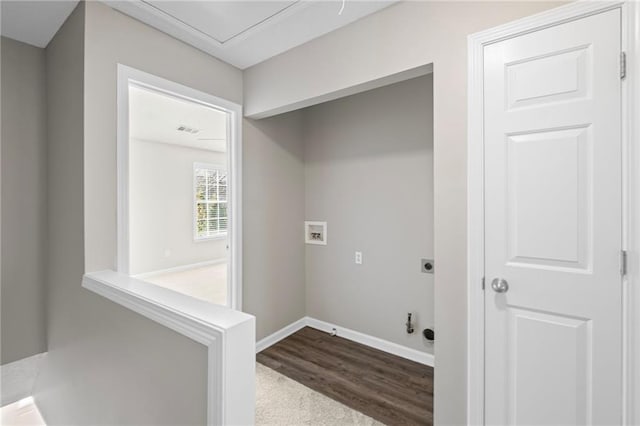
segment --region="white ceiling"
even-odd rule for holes
[[[219,43],[223,44],[249,30],[253,27],[275,16],[297,2],[292,0],[286,1],[218,1],[214,2],[194,1],[188,1],[144,0],[144,2],[173,18],[212,38]]]
[[[130,86],[129,95],[129,125],[131,138],[154,142],[158,142],[189,147],[221,152],[226,152],[227,124],[227,114],[210,107],[134,86]],[[177,130],[183,126],[193,129],[198,133]]]
[[[72,0],[26,1],[0,0],[1,22],[0,27],[2,35],[26,43],[42,48],[47,46],[50,41],[76,6],[79,0]]]
[[[112,7],[239,68],[244,69],[348,24],[397,2],[399,0],[345,0],[343,13],[339,14],[343,0],[263,0],[259,1],[239,0],[232,1],[226,0],[101,0]],[[0,0],[2,7],[2,35],[41,47],[45,47],[77,4],[77,0],[22,1]]]

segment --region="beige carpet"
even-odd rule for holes
[[[356,425],[383,425],[378,422],[299,383],[282,375],[275,371],[257,363],[256,368],[256,425],[293,425],[297,426],[308,425],[333,425],[337,426]],[[32,399],[28,399],[5,406],[0,410],[1,424],[5,426],[46,426]]]
[[[367,416],[327,397],[257,362],[256,367],[256,425],[383,425]]]
[[[168,288],[181,293],[219,305],[226,305],[227,301],[227,262],[218,264],[195,268],[188,270],[161,274],[145,277],[144,280],[160,286]]]

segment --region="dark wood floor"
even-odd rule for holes
[[[388,425],[433,425],[433,368],[414,362],[338,337],[333,337],[326,333],[307,327],[261,352],[257,356],[257,361],[304,385]]]

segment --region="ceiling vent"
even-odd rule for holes
[[[200,130],[184,125],[180,125],[177,129],[178,131],[183,132],[189,133],[191,134],[195,134],[199,133]]]

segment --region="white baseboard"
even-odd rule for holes
[[[262,351],[306,326],[330,333],[335,329],[338,336],[397,356],[416,362],[433,367],[435,363],[435,359],[434,355],[427,353],[359,332],[323,321],[309,317],[305,317],[295,322],[260,340],[256,345],[256,352]]]
[[[298,320],[293,323],[288,325],[272,334],[262,339],[256,343],[256,353],[260,352],[265,349],[275,344],[303,328],[307,325],[306,321],[307,317],[305,317]]]
[[[39,372],[41,363],[46,353],[42,353],[0,366],[0,377],[1,389],[0,406],[4,406],[20,400],[27,397],[31,396],[36,379]]]
[[[222,258],[186,265],[182,265],[170,268],[148,272],[143,273],[134,275],[133,277],[138,279],[142,279],[164,274],[171,273],[180,272],[193,269],[225,263],[227,262],[227,258]]]
[[[335,328],[338,336],[394,355],[433,367],[435,362],[434,355],[420,351],[382,339],[356,331],[309,317],[306,317],[307,326],[330,333]]]

